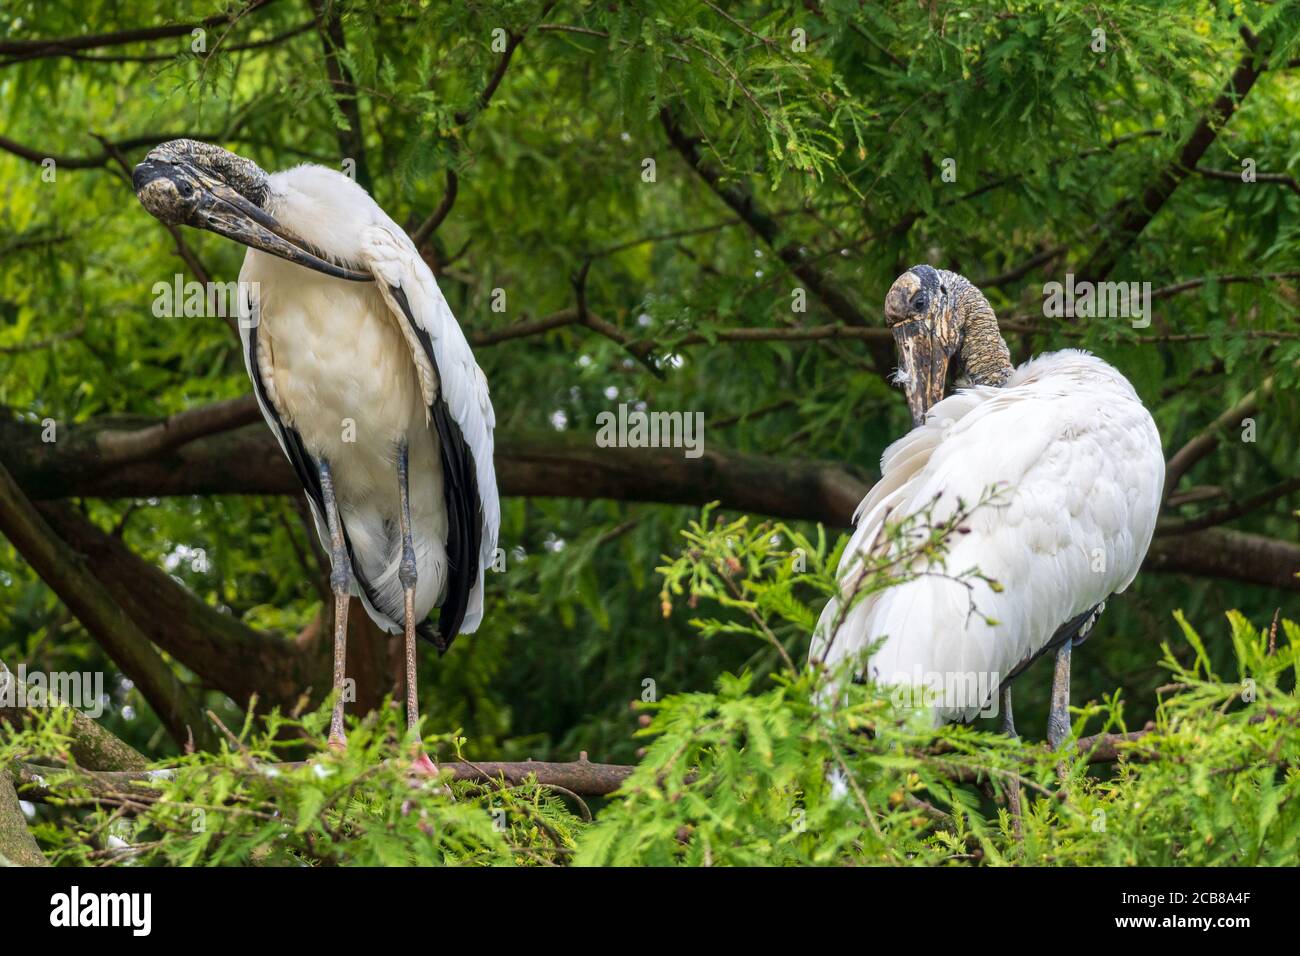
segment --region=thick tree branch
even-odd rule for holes
[[[566,763],[529,761],[515,762],[491,762],[439,761],[439,768],[450,772],[453,779],[480,782],[504,781],[508,785],[519,786],[532,776],[541,785],[561,788],[582,796],[603,796],[613,793],[630,775],[635,767],[624,765],[598,764],[583,759]],[[78,774],[78,784],[85,787],[93,797],[110,797],[127,793],[140,803],[151,802],[157,790],[146,785],[165,770],[124,772],[86,772]],[[14,773],[25,800],[44,800],[60,795],[57,790],[44,782],[63,773],[63,768],[43,766],[38,764],[20,763],[15,766]]]
[[[541,785],[561,788],[582,796],[604,796],[614,793],[631,775],[636,766],[592,763],[583,755],[579,760],[570,762],[497,762],[439,761],[440,769],[450,772],[454,779],[479,782],[503,781],[512,786],[521,785],[531,778]],[[140,802],[149,802],[157,791],[147,785],[165,770],[126,772],[84,772],[78,775],[78,785],[86,788],[92,797],[112,798],[127,793]],[[1078,739],[1075,748],[1090,765],[1112,763],[1122,758],[1142,759],[1149,752],[1127,747],[1154,732],[1149,725],[1145,730],[1121,734],[1099,734]],[[59,796],[57,791],[44,782],[62,773],[64,769],[20,762],[13,769],[25,799],[44,800]],[[952,776],[960,782],[974,781],[975,776],[958,767]]]
[[[78,618],[119,667],[133,681],[178,744],[184,747],[191,738],[201,748],[215,742],[196,702],[134,622],[124,614],[111,595],[92,574],[79,554],[67,546],[33,507],[7,469],[0,465],[0,531]]]
[[[290,708],[309,690],[320,700],[329,688],[328,663],[322,648],[318,654],[305,653],[291,641],[253,630],[230,615],[206,604],[160,569],[136,556],[120,539],[103,531],[71,508],[43,502],[41,513],[69,552],[85,563],[96,584],[114,599],[119,616],[126,615],[142,635],[244,708],[256,695],[260,706]]]
[[[1219,528],[1211,528],[1207,530],[1155,539],[1152,544],[1143,567],[1147,570],[1225,579],[1293,591],[1300,591],[1300,547],[1290,542],[1248,533]]]
[[[144,756],[85,714],[73,707],[68,707],[72,714],[70,753],[80,767],[93,770],[142,771],[148,762]],[[16,726],[21,725],[36,716],[36,700],[42,700],[41,709],[67,706],[64,702],[52,699],[49,690],[40,698],[28,687],[20,696],[17,685],[18,676],[10,671],[0,661],[0,721]]]
[[[168,450],[207,435],[226,431],[258,421],[261,416],[253,396],[243,396],[179,412],[156,424],[142,429],[104,430],[96,434],[96,442],[103,465],[107,468],[156,456]]]
[[[10,772],[4,768],[0,768],[0,866],[49,866],[26,824],[26,818],[21,808]]]
[[[537,436],[497,435],[496,469],[502,493],[509,496],[605,499],[695,505],[721,500],[723,508],[796,520],[819,521],[831,527],[848,527],[853,510],[870,487],[871,476],[836,463],[779,459],[709,448],[697,459],[686,458],[681,449],[598,448],[590,438],[555,433]],[[38,426],[0,418],[0,457],[35,498],[52,499],[71,496],[118,497],[224,494],[300,494],[299,483],[268,431],[257,424],[201,438],[152,458],[105,471],[96,466],[93,426],[66,429],[57,446],[40,442]],[[1146,565],[1153,570],[1221,577],[1300,591],[1300,580],[1291,576],[1300,565],[1300,546],[1260,536],[1210,529],[1154,541]]]

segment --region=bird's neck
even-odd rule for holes
[[[995,313],[981,292],[971,284],[958,295],[958,307],[965,314],[961,360],[967,378],[971,384],[1001,387],[1009,377],[1013,369],[1008,348],[1000,333]]]

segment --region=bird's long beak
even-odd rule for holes
[[[355,281],[371,281],[373,275],[333,263],[310,244],[293,234],[269,214],[218,178],[195,166],[146,159],[134,169],[133,187],[143,206],[163,223],[188,225],[209,230],[248,246],[333,277]]]
[[[903,384],[914,426],[922,424],[929,409],[943,398],[948,367],[957,345],[955,331],[947,323],[917,319],[896,324],[892,328],[899,357],[899,380]]]

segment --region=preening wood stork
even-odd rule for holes
[[[358,184],[339,172],[309,164],[268,175],[251,161],[207,143],[179,139],[156,147],[134,171],[134,190],[147,211],[164,222],[207,229],[249,246],[240,275],[240,334],[258,405],[305,488],[322,544],[331,556],[331,587],[335,596],[334,685],[339,695],[331,720],[330,743],[343,743],[343,698],[348,596],[355,592],[371,618],[388,633],[405,632],[407,726],[417,727],[416,632],[444,652],[459,633],[474,632],[482,619],[484,575],[496,545],[500,514],[493,459],[494,416],[486,380],[432,274],[409,239]],[[436,605],[442,607],[435,631],[425,619]]]
[[[1110,596],[1126,589],[1136,576],[1153,534],[1163,486],[1164,461],[1156,426],[1126,378],[1094,355],[1074,349],[1041,355],[1013,369],[993,311],[980,291],[960,275],[918,264],[896,280],[885,299],[885,315],[898,347],[899,373],[916,427],[884,451],[880,480],[856,509],[856,528],[838,566],[841,594],[827,604],[813,639],[809,657],[885,684],[926,688],[939,719],[971,720],[1001,688],[1004,725],[1012,732],[1009,682],[1041,654],[1057,653],[1048,736],[1054,748],[1068,735],[1070,649],[1084,640]],[[995,496],[962,523],[968,533],[953,535],[946,558],[947,574],[925,574],[851,603],[852,589],[866,555],[888,554],[893,547],[884,528],[929,510],[933,526],[974,505],[991,489]],[[943,399],[947,367],[955,359],[966,382],[954,395]],[[980,579],[954,579],[971,567],[999,583],[1001,591]],[[882,637],[884,641],[867,662],[862,653]]]

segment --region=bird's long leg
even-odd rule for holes
[[[399,568],[399,579],[404,592],[405,659],[406,681],[406,714],[408,731],[419,731],[419,709],[417,687],[417,664],[416,625],[414,603],[417,580],[417,565],[413,541],[409,496],[409,448],[404,440],[399,444],[397,465],[400,497],[400,528],[402,539],[402,552]],[[421,772],[437,774],[437,769],[421,747],[414,768]]]
[[[1071,726],[1069,715],[1070,685],[1070,672],[1072,649],[1072,641],[1068,639],[1058,648],[1056,655],[1047,731],[1048,741],[1053,750],[1058,749],[1062,743],[1070,734]]]
[[[1019,737],[1014,725],[1010,681],[1002,685],[1000,693],[1002,711],[1000,729],[1008,736],[1014,738]]]
[[[352,573],[335,496],[332,473],[328,462],[322,458],[318,463],[322,495],[331,545],[331,569],[330,582],[335,601],[334,632],[333,687],[336,696],[329,732],[329,745],[336,747],[346,746],[344,731],[344,685],[345,675],[348,607],[350,599]]]
[[[1019,780],[1013,778],[1007,797],[1008,810],[1012,820],[1013,832],[1018,842],[1023,840],[1022,821],[1021,790]],[[1001,698],[1001,730],[1008,736],[1014,739],[1018,737],[1014,724],[1011,690],[1011,683],[1008,681],[1003,684],[1000,692]]]

